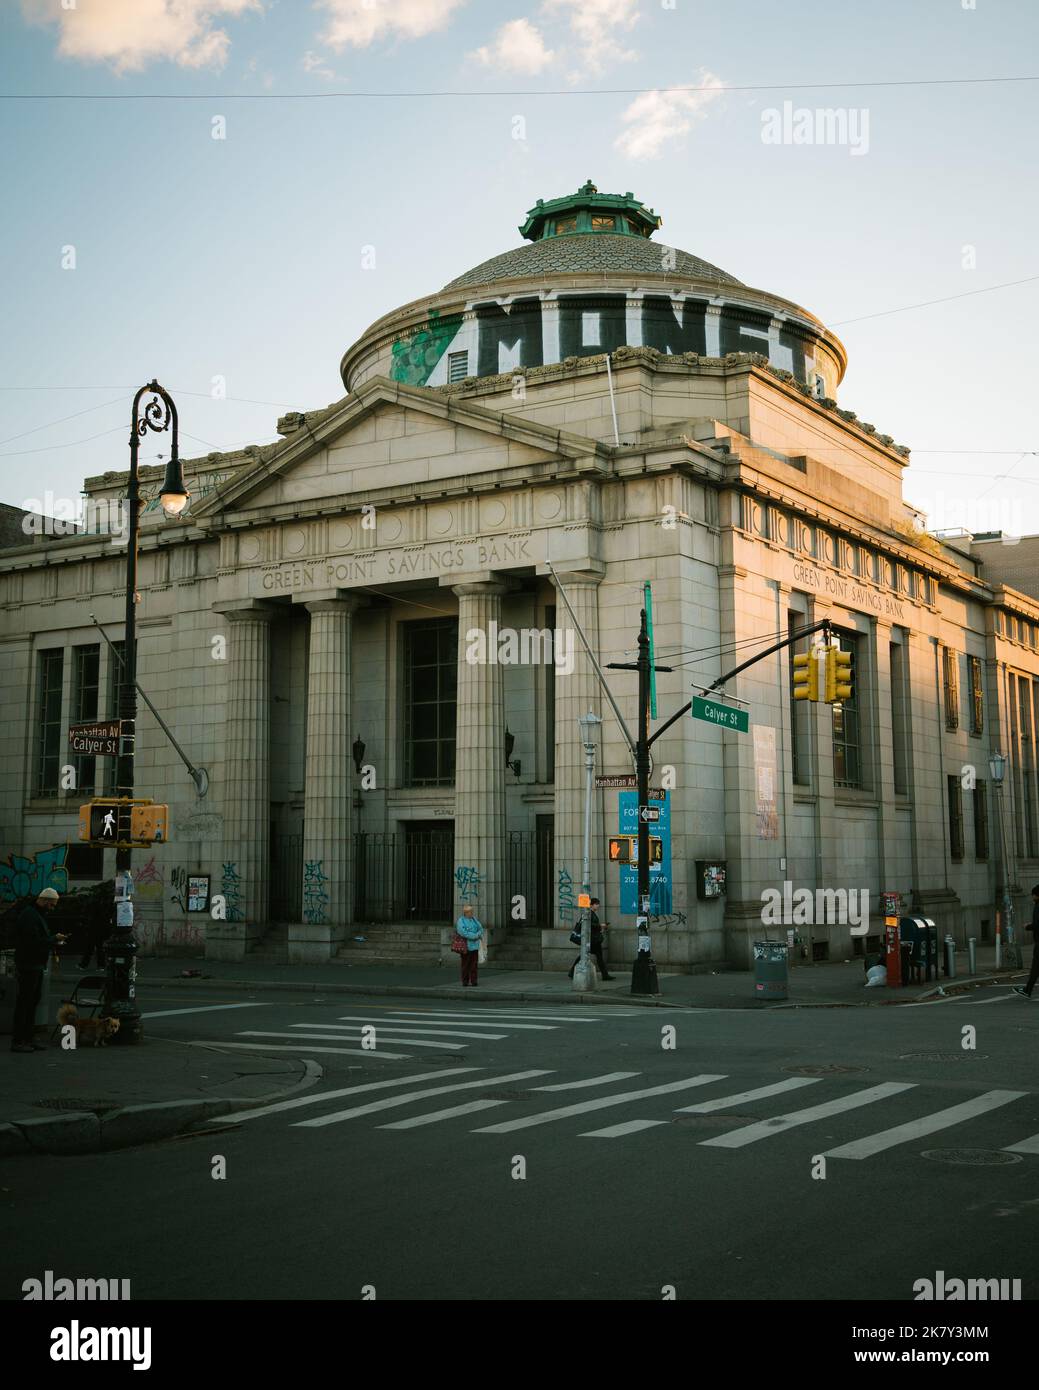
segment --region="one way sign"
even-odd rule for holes
[[[660,811],[658,807],[641,806],[639,809],[640,820],[645,823],[659,822],[660,816]]]

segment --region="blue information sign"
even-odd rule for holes
[[[672,869],[670,811],[670,800],[666,797],[663,801],[651,800],[648,805],[659,808],[659,821],[649,824],[650,835],[661,838],[661,864],[650,863],[650,916],[664,916],[672,913]],[[637,865],[620,865],[621,914],[637,916],[638,903],[637,886]],[[619,833],[634,836],[638,835],[638,792],[620,792],[619,797]]]

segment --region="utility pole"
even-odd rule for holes
[[[586,784],[585,795],[582,892],[580,897],[581,911],[581,935],[580,958],[574,969],[573,988],[575,992],[588,992],[595,988],[594,970],[590,958],[590,852],[591,812],[595,762],[595,746],[592,740],[593,729],[602,723],[602,719],[590,711],[577,721],[581,730],[585,754]]]
[[[640,616],[640,630],[638,640],[638,661],[634,664],[611,663],[608,669],[636,670],[638,674],[638,731],[635,746],[635,762],[638,808],[637,839],[638,850],[637,881],[636,952],[632,973],[631,994],[660,994],[656,968],[652,956],[649,926],[650,904],[650,854],[649,803],[650,747],[649,727],[652,671],[671,671],[670,667],[653,665],[651,661],[647,611],[643,609]]]

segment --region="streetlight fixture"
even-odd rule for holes
[[[583,871],[581,900],[581,936],[580,957],[573,974],[573,991],[587,992],[595,989],[595,978],[594,969],[590,957],[590,851],[591,809],[595,762],[595,746],[592,740],[595,727],[602,724],[602,719],[590,711],[577,719],[584,747],[586,776],[583,857]]]
[[[134,780],[135,730],[137,714],[136,666],[136,618],[139,516],[141,503],[138,468],[139,442],[149,430],[160,434],[171,429],[171,450],[159,499],[166,517],[178,517],[189,500],[178,452],[178,415],[170,394],[154,379],[135,393],[131,412],[130,465],[127,499],[129,513],[124,642],[119,708],[120,738],[117,766],[118,826],[117,838],[121,847],[130,842]],[[106,962],[105,1004],[109,1014],[120,1021],[116,1041],[133,1042],[142,1040],[141,1020],[135,997],[137,943],[133,931],[131,849],[120,847],[116,850],[115,921],[112,935],[105,944]],[[142,397],[152,396],[141,410]]]
[[[989,761],[990,777],[996,788],[999,821],[1000,873],[1002,888],[1001,930],[996,933],[996,969],[1002,965],[1002,948],[1005,941],[1007,963],[1017,968],[1022,968],[1022,960],[1014,929],[1014,910],[1009,881],[1010,873],[1008,845],[1006,836],[1002,789],[1006,774],[1008,760],[1000,751],[991,755]]]

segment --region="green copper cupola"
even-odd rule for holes
[[[519,229],[522,236],[531,242],[572,234],[606,234],[648,237],[662,225],[662,219],[629,192],[622,194],[601,194],[590,180],[575,193],[548,201],[539,199]]]

